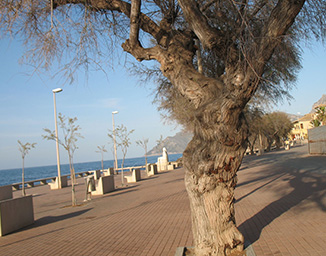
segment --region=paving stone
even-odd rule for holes
[[[128,255],[137,256],[152,255],[173,256],[178,247],[193,246],[189,203],[183,180],[184,171],[182,168],[159,174],[102,196],[93,196],[91,201],[83,202],[85,196],[84,178],[77,179],[76,193],[79,207],[71,207],[71,187],[51,191],[48,186],[33,187],[26,190],[28,194],[33,194],[35,219],[35,223],[24,229],[0,238],[0,256],[15,255],[74,255],[114,255],[119,256]],[[326,175],[319,172],[326,168],[326,157],[312,157],[307,155],[307,146],[293,147],[288,151],[282,150],[264,154],[260,156],[246,156],[238,175],[238,186],[234,192],[237,199],[235,206],[237,224],[257,256],[278,255],[283,256],[326,255],[326,195]],[[115,175],[115,184],[119,187],[121,183],[120,175]],[[14,197],[20,196],[20,191],[14,191]]]

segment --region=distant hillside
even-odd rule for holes
[[[319,100],[312,105],[312,110],[311,108],[310,114],[315,113],[315,108],[319,106],[320,105],[326,105],[326,94],[323,94]],[[303,115],[299,115],[291,114],[287,113],[289,117],[292,122],[297,120],[301,118],[302,116],[303,118]]]
[[[304,116],[302,115],[292,114],[286,113],[288,116],[291,122],[293,122],[301,118],[302,117]]]
[[[147,152],[148,156],[155,155],[161,155],[163,147],[166,147],[169,154],[178,153],[183,153],[187,145],[190,141],[191,140],[193,135],[191,133],[187,132],[180,132],[173,136],[170,136],[164,139],[161,145],[158,145],[154,147],[149,151]],[[292,122],[302,117],[303,116],[293,114],[289,114],[287,113],[289,117]]]
[[[172,137],[170,136],[163,140],[162,144],[158,145],[151,149],[148,153],[148,155],[158,155],[162,154],[162,150],[164,146],[167,150],[169,154],[174,153],[183,153],[187,145],[191,139],[193,134],[184,132],[180,132],[176,134],[176,135]]]
[[[148,153],[149,157],[151,155],[161,155],[163,147],[166,147],[169,154],[176,153],[183,153],[187,145],[190,141],[192,137],[192,133],[183,132],[179,132],[174,136],[170,136],[164,139],[161,145],[158,145],[151,149]],[[302,115],[292,114],[287,113],[287,114],[292,123],[293,122],[303,117]],[[318,106],[320,104],[326,104],[326,95],[323,95],[322,98],[313,105],[313,109],[314,111],[314,106]]]
[[[319,106],[320,105],[326,105],[326,96],[324,93],[321,98],[316,102],[313,104],[312,108],[311,113],[314,113],[315,112],[315,108]]]

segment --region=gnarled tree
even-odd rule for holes
[[[28,61],[38,63],[37,68],[42,67],[48,68],[55,59],[64,56],[65,66],[61,65],[68,76],[81,65],[97,65],[108,56],[117,41],[123,40],[122,48],[138,61],[153,60],[158,62],[163,76],[169,81],[171,92],[179,101],[170,103],[185,115],[178,115],[184,120],[190,120],[194,136],[184,153],[184,165],[186,169],[185,181],[190,200],[195,248],[196,255],[224,255],[243,248],[244,238],[235,225],[234,206],[234,191],[237,181],[237,173],[247,146],[248,130],[243,110],[248,102],[258,90],[277,97],[287,91],[288,84],[282,82],[292,80],[297,67],[299,48],[297,44],[304,37],[314,35],[319,37],[325,34],[325,1],[317,0],[142,0],[2,0],[0,4],[0,29],[13,34],[19,32],[31,49],[26,56]],[[205,70],[205,60],[199,73],[196,67],[196,50],[203,49],[202,58],[213,62],[216,68],[214,72]],[[66,49],[69,54],[63,54]]]

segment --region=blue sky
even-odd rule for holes
[[[105,161],[113,158],[108,136],[108,129],[112,129],[112,111],[120,111],[115,116],[115,126],[123,124],[130,130],[135,129],[134,133],[130,136],[132,143],[128,150],[127,157],[138,157],[144,155],[144,149],[136,145],[135,141],[145,138],[149,138],[148,148],[150,149],[156,145],[156,141],[163,135],[163,137],[172,136],[181,129],[174,124],[166,125],[153,103],[152,89],[150,85],[143,86],[136,77],[128,75],[128,71],[122,66],[116,66],[114,70],[109,70],[106,75],[102,72],[90,73],[88,81],[86,84],[81,76],[74,84],[64,84],[61,79],[51,79],[46,76],[29,76],[27,67],[17,64],[23,52],[19,43],[0,40],[0,86],[1,90],[0,97],[0,169],[21,168],[21,158],[17,141],[37,143],[36,148],[31,150],[25,160],[26,166],[38,166],[56,164],[55,141],[42,140],[43,128],[54,130],[54,111],[52,90],[59,87],[64,90],[56,95],[57,114],[60,112],[66,116],[78,118],[77,124],[81,127],[80,131],[84,138],[78,140],[77,145],[80,148],[75,151],[74,162],[100,161],[101,157],[96,146],[104,145],[108,151],[105,155]],[[62,163],[68,163],[66,151],[60,147],[60,158]],[[121,155],[118,149],[118,159]]]
[[[164,123],[152,102],[153,100],[151,85],[140,86],[139,81],[128,73],[122,66],[117,66],[112,70],[107,71],[107,76],[100,72],[90,73],[89,80],[85,83],[82,76],[74,84],[64,84],[62,79],[51,79],[47,76],[30,75],[29,70],[26,66],[18,64],[24,50],[19,43],[2,39],[0,43],[0,90],[0,169],[21,168],[21,159],[17,141],[37,143],[36,148],[31,150],[25,160],[26,166],[39,166],[56,164],[55,142],[42,140],[43,128],[54,130],[53,98],[52,89],[62,87],[64,91],[56,95],[57,111],[67,116],[78,118],[77,124],[81,126],[81,133],[85,138],[78,141],[78,148],[74,156],[74,162],[100,161],[100,154],[95,152],[98,145],[105,145],[108,151],[105,155],[105,160],[112,159],[112,155],[107,134],[108,129],[112,129],[112,111],[118,110],[119,114],[115,115],[115,121],[116,125],[124,124],[128,129],[136,129],[131,138],[132,144],[128,151],[127,157],[137,157],[145,154],[142,148],[136,145],[135,141],[144,138],[149,138],[149,149],[154,147],[161,134],[165,137],[172,136],[181,129],[174,124],[168,125]],[[275,109],[294,114],[299,113],[304,114],[310,112],[312,106],[326,91],[326,83],[324,75],[326,70],[326,52],[322,46],[316,44],[312,50],[305,50],[303,57],[303,68],[300,73],[296,88],[292,92],[294,99],[290,106],[286,103],[275,107]],[[60,147],[60,158],[62,163],[68,163],[66,152]],[[118,158],[122,157],[119,151]]]
[[[326,94],[326,45],[324,46],[319,43],[314,43],[309,45],[309,47],[304,48],[304,51],[302,65],[303,66],[298,76],[296,86],[291,92],[291,94],[294,98],[290,103],[284,102],[284,104],[278,104],[275,108],[278,110],[288,113],[295,114],[299,114],[303,115],[308,113],[312,110],[312,106],[315,102],[319,100],[323,94]]]

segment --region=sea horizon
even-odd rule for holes
[[[28,167],[24,167],[25,175],[25,182],[44,178],[48,178],[57,176],[57,165],[51,165]],[[0,169],[0,186],[9,185],[16,183],[22,182],[22,168]],[[91,161],[87,162],[82,162],[74,163],[75,173],[101,169],[101,161]],[[126,158],[124,163],[124,167],[141,166],[145,166],[145,156],[141,156],[143,157]],[[60,164],[61,175],[69,175],[70,173],[69,164]],[[107,169],[113,166],[115,160],[103,160],[103,169]],[[147,156],[148,163],[156,163],[159,155],[153,155],[151,156]],[[169,161],[175,161],[181,157],[182,157],[182,154],[169,154]],[[118,159],[118,166],[121,167],[122,159]]]

